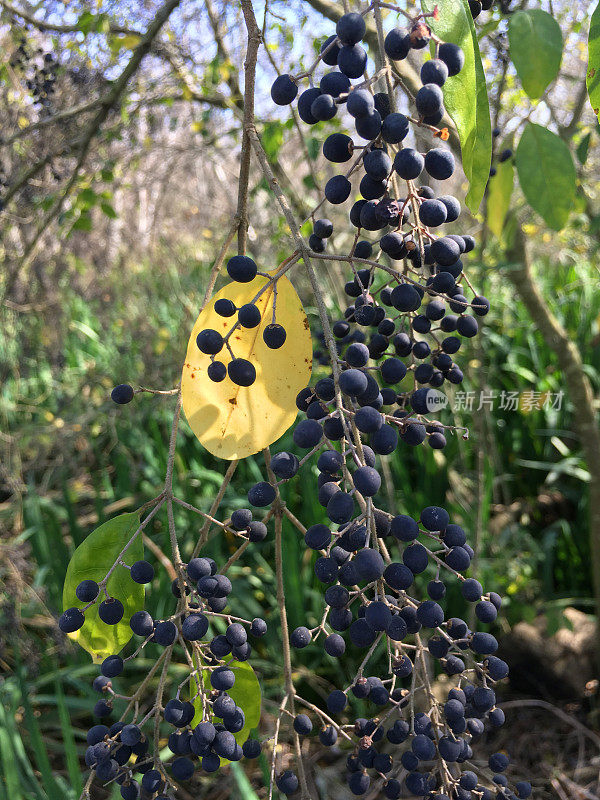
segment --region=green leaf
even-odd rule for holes
[[[104,214],[111,219],[117,218],[117,212],[111,204],[107,202],[101,202],[101,208]]]
[[[139,513],[129,513],[120,515],[108,521],[93,531],[75,551],[68,566],[63,591],[63,609],[84,606],[76,597],[75,589],[83,579],[92,579],[99,583],[103,580],[122,550],[139,526]],[[99,662],[109,655],[118,653],[130,639],[132,634],[129,624],[131,616],[144,607],[144,588],[132,580],[127,569],[119,564],[112,573],[107,584],[107,593],[123,603],[125,610],[123,620],[116,625],[108,625],[98,618],[98,603],[94,604],[85,613],[86,620],[82,628],[69,636],[92,655],[93,660]],[[143,558],[142,536],[138,535],[124,555],[123,559],[128,565]]]
[[[527,95],[533,100],[541,97],[549,84],[556,78],[561,64],[563,45],[562,35],[559,24],[553,16],[540,9],[532,9],[517,12],[509,17],[509,35],[510,53],[518,76]]]
[[[88,11],[84,11],[77,19],[76,25],[81,32],[85,35],[94,29],[96,21],[96,15],[95,15]]]
[[[573,625],[564,614],[562,610],[554,606],[549,606],[546,610],[546,634],[549,638],[553,636],[562,628],[573,630]]]
[[[487,202],[487,225],[497,238],[501,237],[513,190],[514,178],[514,171],[513,158],[497,164],[497,170],[496,175],[490,178],[489,182]]]
[[[76,24],[79,30],[85,35],[91,32],[104,33],[108,32],[110,23],[106,14],[94,14],[88,11],[84,11],[78,18]]]
[[[600,118],[600,4],[599,2],[591,17],[588,41],[588,66],[586,78],[589,99],[595,114]]]
[[[591,139],[591,131],[588,131],[581,140],[577,146],[576,151],[577,158],[580,164],[584,165],[587,161]]]
[[[241,731],[233,735],[240,746],[247,740],[252,729],[259,725],[261,713],[261,690],[255,672],[248,662],[238,662],[230,658],[228,662],[235,675],[235,684],[228,692],[238,706],[243,710],[245,717],[245,724]],[[196,713],[192,723],[192,728],[203,719],[202,695],[200,695],[193,700]],[[204,690],[207,695],[213,691],[210,682],[210,670],[202,669]],[[192,678],[191,683],[192,692],[196,694],[198,687],[197,682]],[[230,763],[222,759],[221,764]]]
[[[478,41],[482,41],[492,33],[496,31],[500,25],[502,21],[502,17],[489,19],[485,24],[480,25],[477,31],[477,35]]]
[[[321,141],[316,137],[310,137],[307,141],[307,147],[309,155],[312,160],[316,160],[320,154],[321,148]]]
[[[70,231],[83,231],[88,232],[92,230],[92,218],[88,212],[82,212],[72,225]]]
[[[463,169],[470,185],[466,198],[466,205],[474,213],[478,210],[489,178],[492,144],[488,97],[485,78],[473,20],[466,0],[446,0],[440,7],[439,20],[429,19],[433,32],[444,41],[459,45],[463,50],[465,57],[465,65],[459,74],[448,79],[444,86],[444,101],[446,109],[456,125],[461,145]],[[439,0],[420,0],[424,12],[432,12],[438,4]]]
[[[525,128],[516,151],[516,165],[521,187],[528,202],[552,229],[559,230],[565,225],[574,202],[576,187],[576,174],[572,156],[566,143],[557,135],[542,126],[529,122]]]
[[[270,160],[276,159],[283,144],[284,138],[284,129],[282,123],[278,121],[266,122],[261,136],[261,140],[265,151]]]
[[[90,206],[97,202],[97,193],[90,187],[86,187],[79,192],[78,197],[78,202],[84,205]]]

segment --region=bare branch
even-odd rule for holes
[[[82,31],[77,24],[67,25],[62,25],[41,20],[24,10],[18,8],[5,0],[0,0],[0,6],[7,12],[17,17],[30,24],[42,32],[46,32],[59,34],[78,33]],[[132,35],[142,35],[139,31],[110,21],[108,28],[109,32],[113,34]]]
[[[121,74],[112,86],[111,90],[102,100],[99,108],[90,123],[81,143],[77,162],[70,178],[60,195],[43,217],[23,255],[21,267],[26,267],[34,257],[43,234],[60,213],[78,179],[87,157],[92,141],[99,133],[102,125],[108,116],[110,111],[117,105],[128,86],[131,79],[138,69],[144,57],[150,50],[152,43],[181,0],[167,0],[158,11]]]
[[[250,0],[241,0],[242,9],[246,25],[248,36],[247,50],[244,65],[245,77],[242,151],[239,178],[237,215],[239,219],[238,238],[238,250],[239,254],[245,254],[247,245],[248,213],[248,197],[251,148],[248,131],[250,127],[254,125],[254,101],[256,77],[256,68],[258,52],[262,38],[254,14]],[[207,8],[211,7],[210,0],[206,0]]]

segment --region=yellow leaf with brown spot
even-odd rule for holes
[[[239,459],[257,453],[281,437],[293,423],[297,415],[296,396],[309,382],[312,366],[312,344],[309,325],[298,295],[286,276],[278,278],[276,286],[263,276],[257,276],[252,282],[244,284],[233,282],[226,285],[213,297],[196,321],[190,336],[182,377],[182,397],[185,414],[194,433],[206,449],[214,455],[227,460]],[[201,330],[211,328],[226,336],[237,320],[237,315],[225,319],[214,311],[215,302],[222,298],[230,299],[238,308],[247,303],[255,302],[261,313],[261,323],[254,329],[236,328],[228,341],[235,357],[249,360],[256,368],[256,381],[249,387],[236,386],[227,376],[221,383],[210,380],[206,371],[212,359],[200,351],[195,339]],[[269,349],[263,339],[263,331],[273,320],[273,304],[275,298],[275,321],[285,328],[288,337],[280,349]],[[232,359],[226,347],[215,358],[227,365]]]

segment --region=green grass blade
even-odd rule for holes
[[[11,800],[20,796],[19,791],[20,782],[16,762],[16,758],[12,746],[10,737],[4,723],[4,718],[0,728],[0,762],[2,766],[0,786],[1,795],[3,799],[9,796]]]
[[[23,797],[36,797],[40,800],[48,800],[39,785],[24,747],[19,731],[15,722],[15,707],[20,704],[20,698],[18,694],[11,701],[10,707],[6,710],[0,701],[0,730],[6,737],[8,745],[5,749],[3,739],[0,739],[3,745],[0,751],[0,760],[3,766],[3,779],[8,783],[8,776],[16,774],[17,787],[21,788],[22,792],[15,795],[10,795],[10,800],[14,800]]]
[[[77,795],[81,794],[82,782],[82,778],[79,764],[79,760],[69,713],[62,688],[60,683],[57,679],[55,682],[55,691],[62,733],[62,742],[64,747],[68,773],[72,787]]]
[[[29,699],[28,688],[24,680],[21,665],[17,666],[17,675],[21,691],[21,702],[24,709],[25,723],[29,736],[29,742],[34,752],[36,764],[41,774],[46,792],[50,800],[64,800],[63,794],[59,789],[54,778],[47,751],[44,744],[39,725],[35,717],[31,703]]]
[[[259,800],[250,783],[244,771],[238,762],[231,762],[231,771],[238,788],[240,800]]]

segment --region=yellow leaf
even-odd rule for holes
[[[196,343],[197,333],[210,327],[225,336],[236,321],[236,317],[225,318],[215,314],[214,305],[219,298],[231,299],[238,308],[252,301],[269,280],[258,275],[252,282],[244,284],[232,282],[223,287],[213,298],[197,319],[190,337],[182,377],[182,397],[185,414],[194,433],[206,449],[214,455],[229,460],[243,458],[258,452],[277,440],[293,423],[297,414],[295,399],[298,392],[309,383],[312,365],[312,345],[308,321],[294,288],[285,275],[277,280],[276,321],[286,329],[287,337],[283,346],[276,350],[269,349],[263,341],[263,329],[272,322],[273,300],[273,285],[269,286],[256,301],[262,317],[260,325],[253,329],[236,328],[230,339],[230,345],[236,358],[247,358],[256,368],[256,381],[249,387],[238,387],[227,377],[219,383],[211,381],[206,373],[211,359],[199,350]],[[232,357],[224,347],[217,358],[227,365]]]
[[[129,34],[121,37],[118,41],[121,48],[128,49],[134,49],[139,45],[141,38],[138,34]]]
[[[231,62],[226,61],[219,65],[219,73],[222,80],[225,81],[228,79],[231,73]]]
[[[134,49],[140,44],[141,37],[135,34],[129,34],[127,35],[110,37],[109,44],[112,53],[116,55],[122,49]]]
[[[497,164],[497,174],[490,178],[489,185],[487,208],[487,224],[496,237],[500,238],[502,234],[507,214],[509,210],[513,191],[514,177],[514,167],[511,159]]]

